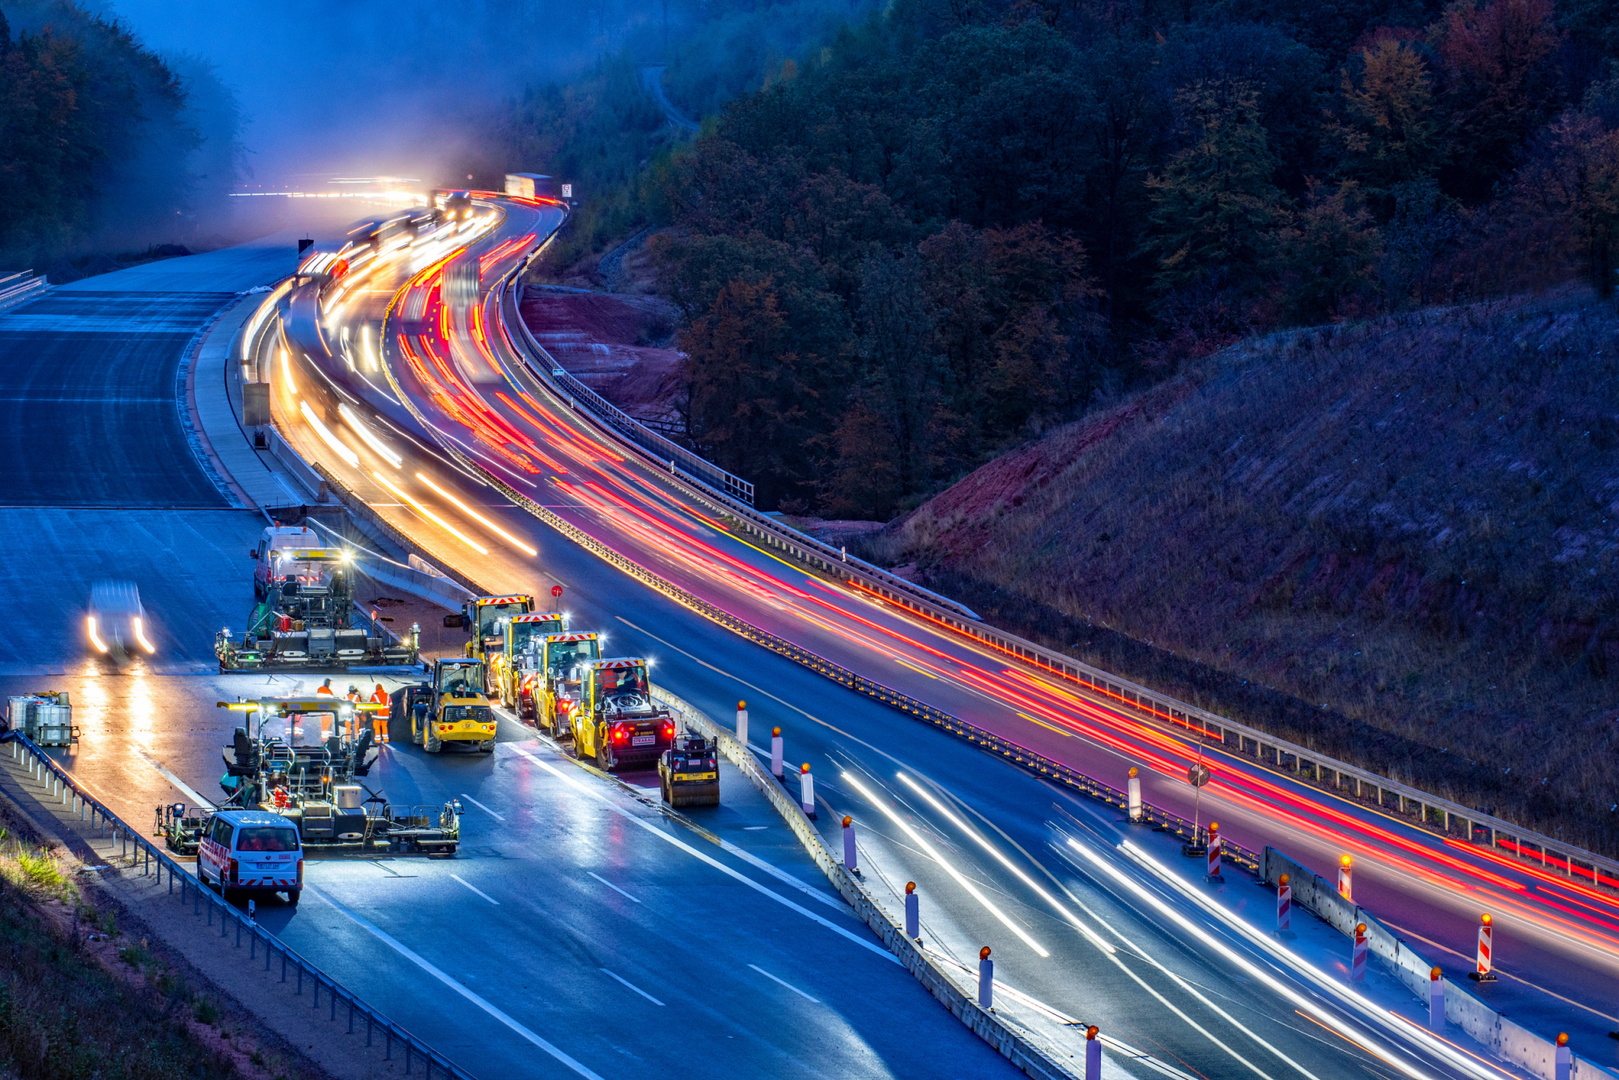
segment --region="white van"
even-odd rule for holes
[[[249,892],[284,892],[291,904],[298,904],[303,883],[304,863],[299,830],[295,823],[279,815],[260,811],[227,810],[214,813],[199,844],[197,868],[199,880],[203,885],[218,888],[227,900]]]

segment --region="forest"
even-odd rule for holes
[[[1290,326],[1359,320],[1421,306],[1531,290],[1582,276],[1610,297],[1619,192],[1619,9],[1611,0],[1358,0],[1308,5],[1280,0],[1116,4],[1082,0],[896,0],[770,66],[683,143],[659,146],[651,113],[598,139],[623,151],[581,219],[614,204],[614,222],[592,241],[651,222],[663,286],[683,312],[683,408],[692,444],[758,485],[760,506],[832,516],[892,517],[1002,451],[1244,336]],[[688,85],[695,113],[732,72],[695,85],[688,77],[668,85],[677,102]],[[634,92],[634,71],[601,68],[597,86]]]

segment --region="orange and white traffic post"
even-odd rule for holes
[[[1429,1001],[1430,1007],[1429,1028],[1437,1032],[1443,1032],[1445,1025],[1444,982],[1440,966],[1434,966],[1430,972],[1430,986]]]
[[[856,838],[852,817],[847,815],[842,818],[843,833],[844,863],[847,870],[854,874],[858,869],[858,862]]]
[[[801,788],[800,799],[803,812],[812,820],[816,819],[814,791],[810,764],[806,762],[801,766]]]
[[[772,731],[771,764],[772,775],[779,781],[784,780],[783,747],[783,741],[780,727],[774,727]]]
[[[1493,922],[1491,914],[1485,913],[1481,915],[1481,922],[1478,933],[1475,971],[1469,976],[1477,982],[1492,982],[1497,980],[1493,972]]]
[[[1219,827],[1217,822],[1211,821],[1208,830],[1207,857],[1207,872],[1204,880],[1211,883],[1223,883],[1223,876],[1221,872],[1221,861],[1222,839],[1219,834]]]
[[[1128,818],[1131,823],[1141,823],[1143,812],[1141,790],[1141,782],[1138,768],[1132,766],[1129,770],[1127,781],[1127,804]]]
[[[1350,981],[1358,983],[1364,981],[1367,953],[1366,924],[1362,923],[1356,925],[1353,944],[1350,971]]]
[[[737,704],[736,725],[736,736],[743,749],[744,753],[747,752],[748,742],[748,714],[745,700],[739,700]]]
[[[919,899],[916,891],[916,883],[912,881],[906,883],[904,900],[905,916],[905,933],[909,939],[916,941],[920,939],[919,926]]]
[[[1099,1029],[1093,1025],[1086,1029],[1086,1052],[1084,1080],[1101,1080],[1101,1044],[1098,1038]]]
[[[980,952],[978,999],[980,1006],[987,1010],[993,1008],[993,962],[990,958],[991,950],[989,946],[983,946]]]
[[[1556,1039],[1554,1070],[1554,1080],[1570,1080],[1572,1069],[1572,1052],[1568,1045],[1568,1033],[1559,1033]]]
[[[1279,877],[1277,896],[1277,933],[1286,933],[1290,931],[1291,919],[1291,891],[1290,876],[1284,873]]]
[[[1352,878],[1352,857],[1345,853],[1340,859],[1337,881],[1338,893],[1345,899],[1353,903]]]

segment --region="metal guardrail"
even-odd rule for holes
[[[414,1066],[423,1066],[428,1080],[436,1074],[448,1080],[471,1080],[475,1079],[417,1037],[370,1006],[314,964],[295,952],[233,905],[195,881],[188,870],[98,800],[27,737],[15,731],[0,732],[0,742],[11,742],[13,759],[27,755],[29,772],[46,783],[48,795],[60,795],[61,802],[99,831],[110,831],[111,841],[120,845],[120,857],[130,858],[143,874],[155,874],[159,885],[167,871],[170,896],[174,894],[176,881],[180,886],[179,903],[191,902],[194,914],[203,914],[206,900],[207,926],[213,926],[217,912],[221,938],[227,937],[234,923],[236,948],[241,946],[245,932],[253,960],[262,946],[266,972],[278,955],[281,962],[281,982],[288,982],[289,968],[296,979],[296,995],[302,995],[305,978],[311,983],[311,1009],[319,1009],[322,989],[326,991],[330,1021],[337,1021],[339,1004],[348,1009],[348,1032],[354,1034],[356,1020],[364,1021],[367,1047],[379,1031],[384,1039],[384,1058],[391,1061],[396,1041],[405,1050],[405,1075],[410,1075]]]
[[[23,275],[14,275],[0,282],[0,308],[8,307],[49,288],[47,280],[44,276],[34,277],[30,276],[20,281],[14,279]]]

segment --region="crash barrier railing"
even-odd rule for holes
[[[7,306],[20,301],[46,288],[48,284],[44,276],[29,276],[19,273],[0,279],[0,307]]]
[[[959,602],[933,592],[856,557],[849,556],[846,551],[794,530],[753,509],[751,497],[745,501],[729,497],[730,493],[684,470],[671,469],[667,476],[681,491],[718,514],[736,521],[741,528],[769,545],[838,579],[858,580],[881,595],[909,596],[954,614],[976,620],[977,614]],[[525,343],[520,346],[510,329],[506,301],[499,306],[503,339],[531,374],[555,394],[568,400],[574,411],[609,435],[621,435],[621,428],[579,404],[580,397],[588,403],[603,400],[598,396],[573,393],[574,378],[561,369],[533,336],[517,311],[515,319]],[[649,451],[634,440],[617,439],[624,448],[650,456],[650,462],[662,473],[671,463],[670,459]],[[514,286],[504,296],[515,309],[516,293]],[[535,365],[531,356],[536,352],[543,362]],[[512,272],[512,280],[522,270],[521,266]],[[683,450],[697,461],[705,460]]]
[[[588,386],[561,368],[528,329],[520,316],[517,320],[528,347],[544,359],[546,366],[542,381],[554,384],[566,395],[585,400],[597,414],[619,432],[673,468],[683,466],[693,477],[752,507],[754,497],[754,486],[652,430],[607,401]],[[521,285],[513,299],[521,305]]]
[[[744,773],[791,828],[818,867],[863,922],[875,932],[884,945],[941,1004],[1024,1073],[1045,1080],[1066,1080],[1074,1075],[1034,1045],[1002,1016],[988,1011],[946,974],[942,966],[905,935],[903,925],[887,913],[833,853],[799,806],[734,735],[713,722],[706,714],[677,696],[656,688],[653,693],[708,738],[716,739],[723,754]]]
[[[1337,892],[1335,885],[1273,847],[1267,846],[1262,853],[1259,874],[1266,883],[1274,885],[1284,873],[1289,876],[1293,901],[1311,911],[1328,924],[1353,940],[1357,925],[1364,925],[1368,951],[1385,962],[1393,975],[1423,1002],[1429,1001],[1433,964],[1374,916]],[[1539,1036],[1494,1009],[1453,979],[1443,978],[1445,1019],[1463,1029],[1470,1037],[1503,1060],[1542,1080],[1559,1080],[1555,1067],[1556,1047],[1552,1040]],[[1616,1073],[1575,1055],[1568,1080],[1614,1080]]]
[[[384,1059],[391,1060],[396,1047],[403,1049],[406,1075],[421,1066],[427,1079],[439,1075],[448,1080],[473,1080],[472,1076],[404,1028],[383,1015],[210,889],[203,888],[187,869],[96,798],[27,737],[15,731],[0,732],[0,742],[11,742],[14,760],[26,755],[29,773],[44,783],[47,797],[59,797],[61,804],[120,847],[120,858],[127,858],[144,874],[155,874],[158,885],[167,871],[170,896],[180,885],[179,903],[191,903],[194,915],[206,914],[208,927],[218,921],[221,939],[228,937],[234,927],[236,948],[240,948],[246,935],[250,959],[255,960],[262,948],[265,972],[271,971],[274,959],[281,960],[281,982],[288,982],[289,970],[296,981],[296,995],[302,995],[306,978],[311,984],[311,1010],[320,1008],[322,991],[326,995],[330,1022],[338,1020],[340,1006],[348,1011],[348,1033],[355,1034],[357,1020],[364,1022],[366,1046],[370,1047],[379,1033],[384,1043]]]

